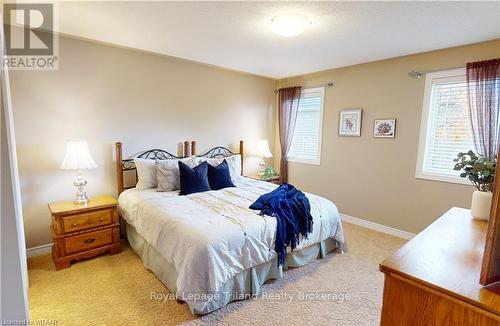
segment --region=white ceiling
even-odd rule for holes
[[[141,2],[60,2],[60,32],[72,35],[182,58],[265,76],[279,78],[404,55],[500,38],[500,2],[266,2]],[[307,14],[314,24],[303,34],[289,39],[274,35],[269,28],[270,19],[277,14],[297,12]]]

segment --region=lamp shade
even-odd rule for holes
[[[260,157],[266,158],[270,158],[273,156],[269,148],[268,140],[260,140],[257,145],[257,155]]]
[[[74,142],[66,142],[66,153],[63,161],[61,165],[61,169],[74,170],[88,169],[97,167],[97,165],[91,156],[89,151],[88,146],[86,141],[78,141]]]

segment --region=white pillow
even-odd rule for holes
[[[228,157],[222,158],[201,158],[201,161],[207,161],[207,163],[213,166],[216,166],[223,162],[224,158],[228,164],[228,166],[230,173],[231,179],[233,182],[238,179],[241,175],[241,156],[242,155],[238,154],[236,155],[232,155]]]
[[[136,188],[139,189],[143,189],[156,188],[157,186],[156,168],[155,164],[155,160],[150,159],[134,158],[134,162],[137,170],[138,183],[137,181]]]
[[[180,179],[178,163],[179,159],[171,159],[169,160],[157,160],[156,163],[157,191],[161,192],[168,191],[172,191],[180,189]],[[193,157],[181,159],[182,162],[189,166],[193,168],[200,162],[199,158]]]

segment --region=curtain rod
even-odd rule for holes
[[[304,87],[302,88],[305,89],[313,88],[324,87],[329,88],[334,86],[334,83],[330,81],[330,82],[323,84],[316,85]],[[279,89],[275,89],[274,92],[275,94],[278,93]]]
[[[463,66],[459,66],[455,67],[442,69],[439,69],[427,71],[421,71],[413,70],[408,73],[408,76],[415,79],[419,79],[428,73],[432,73],[434,72],[446,70],[461,69],[465,69],[465,67]]]

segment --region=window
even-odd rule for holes
[[[299,103],[297,119],[290,149],[288,156],[289,161],[320,165],[322,130],[323,104],[324,100],[324,87],[318,88],[303,89],[301,95]]]
[[[422,114],[419,149],[417,165],[416,177],[426,179],[449,182],[469,184],[468,181],[459,177],[460,172],[453,170],[454,160],[459,152],[465,152],[474,148],[467,103],[467,89],[465,69],[454,69],[426,74],[426,80],[424,98],[424,106]]]

